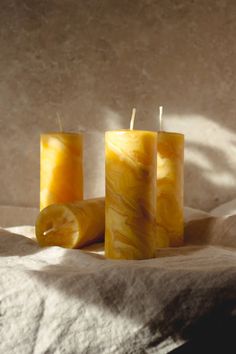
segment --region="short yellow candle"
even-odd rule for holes
[[[157,223],[158,227],[157,232],[158,238],[162,238],[166,234],[168,234],[170,246],[181,246],[183,242],[184,219],[183,214],[183,175],[184,153],[184,135],[182,134],[160,131],[157,137],[157,217]]]
[[[42,210],[39,215],[36,222],[36,237],[41,247],[50,246],[59,246],[67,248],[79,248],[96,241],[103,240],[105,228],[105,202],[104,198],[95,198],[68,204],[53,204]]]
[[[116,259],[143,259],[155,257],[155,246],[154,241],[156,222],[156,175],[157,133],[149,131],[127,130],[106,132],[105,138],[106,182],[105,215],[105,254],[107,258]]]
[[[80,133],[71,133],[62,132],[58,133],[50,133],[42,134],[40,148],[41,153],[40,162],[40,210],[51,204],[60,203],[65,203],[77,201],[83,199],[83,135]]]

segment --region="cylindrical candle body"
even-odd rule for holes
[[[184,183],[183,178],[184,156],[184,134],[165,132],[158,132],[157,141],[157,221],[157,227],[158,225],[157,234],[159,238],[163,234],[167,234],[169,238],[169,242],[170,246],[181,246],[183,243],[184,221],[183,212],[183,185]]]
[[[105,254],[107,258],[116,259],[144,259],[154,257],[155,253],[154,239],[156,214],[156,172],[157,136],[156,132],[131,130],[123,130],[106,132],[105,141],[106,187],[105,210]]]
[[[105,202],[104,198],[96,198],[94,199],[85,200],[69,204],[54,204],[49,206],[41,211],[36,222],[36,236],[38,241],[41,246],[59,246],[67,248],[77,248],[82,247],[96,241],[103,240],[105,229]]]
[[[41,135],[41,139],[40,150],[41,154],[40,159],[40,210],[52,204],[61,203],[68,203],[84,199],[83,198],[83,135],[80,133],[50,133]]]

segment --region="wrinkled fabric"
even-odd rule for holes
[[[176,352],[185,348],[187,353],[197,352],[203,352],[203,348],[211,348],[212,352],[230,345],[235,345],[231,337],[235,334],[236,295],[236,215],[217,216],[186,209],[185,247],[158,249],[155,259],[139,261],[114,261],[104,259],[103,244],[93,245],[83,250],[70,250],[57,247],[40,248],[35,240],[33,227],[17,227],[0,230],[0,353],[10,354],[47,353],[89,353],[94,354],[163,353]]]

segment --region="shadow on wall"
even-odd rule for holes
[[[195,158],[186,161],[186,201],[188,205],[208,209],[236,196],[234,176],[236,172],[236,157],[234,153],[235,145],[225,145],[224,135],[229,133],[234,141],[236,128],[235,74],[236,48],[235,44],[236,26],[236,3],[229,1],[193,1],[147,0],[138,2],[107,0],[100,2],[71,0],[67,2],[54,0],[42,2],[25,0],[23,5],[16,1],[3,0],[0,15],[1,36],[0,41],[0,67],[1,71],[0,90],[0,125],[1,137],[0,142],[1,160],[5,168],[0,177],[0,181],[5,193],[1,195],[0,203],[7,204],[36,205],[38,199],[39,171],[38,134],[43,131],[54,130],[57,111],[63,118],[64,128],[70,130],[82,128],[88,132],[86,155],[86,195],[101,195],[104,191],[103,148],[103,131],[109,129],[127,127],[132,106],[137,106],[137,128],[155,129],[157,105],[165,105],[167,116],[176,116],[176,125],[171,130],[186,123],[194,128],[188,131],[186,157],[190,153],[205,155],[202,160],[209,160],[212,171],[203,168]],[[207,125],[203,126],[201,117],[208,117]],[[219,182],[218,176],[222,176],[224,182]],[[219,131],[215,136],[214,126]],[[230,182],[224,177],[230,175]]]
[[[216,205],[231,199],[234,194],[235,197],[236,183],[236,173],[234,157],[236,152],[235,139],[235,132],[224,126],[221,126],[213,120],[202,116],[190,115],[185,116],[166,116],[166,123],[167,131],[171,129],[185,133],[185,204],[196,207],[201,209],[210,210]]]

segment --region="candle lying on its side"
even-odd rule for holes
[[[72,202],[83,199],[83,135],[80,133],[71,133],[62,132],[58,133],[47,133],[41,135],[40,152],[41,150],[40,165],[40,210],[51,204]]]
[[[91,199],[69,204],[57,204],[51,205],[41,211],[36,222],[36,237],[41,247],[50,246],[59,246],[67,248],[79,248],[97,241],[103,240],[105,228],[105,202],[104,198],[94,198],[96,199]]]
[[[164,234],[168,234],[170,246],[181,246],[183,243],[184,221],[183,210],[183,181],[184,147],[184,136],[183,134],[160,131],[157,136],[157,216],[157,223],[158,227],[157,234],[160,239]]]
[[[149,131],[127,130],[106,132],[105,139],[106,185],[105,214],[105,254],[107,258],[116,259],[143,259],[155,257],[155,251],[154,238],[156,223],[156,175],[157,133]]]

